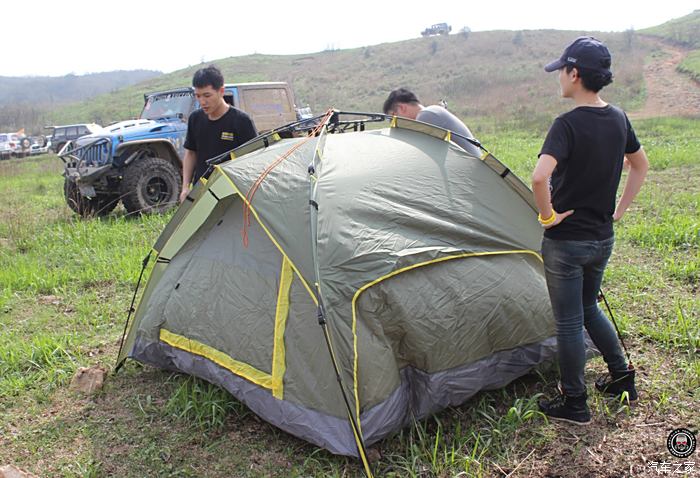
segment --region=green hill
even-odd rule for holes
[[[700,82],[700,10],[696,10],[692,13],[678,19],[674,19],[661,25],[640,31],[642,33],[657,37],[670,42],[692,49],[678,67],[678,71],[688,74],[696,80]]]
[[[680,45],[696,49],[700,49],[700,10],[696,10],[690,14],[680,18],[674,19],[657,26],[642,30],[639,32],[674,42]]]
[[[115,91],[126,86],[147,80],[162,74],[161,72],[148,70],[134,70],[130,71],[115,71],[82,75],[67,75],[59,77],[0,77],[0,132],[24,128],[31,134],[43,134],[43,127],[47,122],[48,112],[65,105],[87,100],[110,91]]]
[[[422,38],[345,50],[333,50],[300,55],[253,55],[226,58],[214,61],[223,71],[227,82],[264,81],[287,81],[292,85],[299,105],[309,105],[318,114],[330,107],[344,110],[379,111],[388,91],[401,85],[412,88],[425,105],[445,99],[450,109],[480,130],[513,122],[521,126],[544,127],[552,116],[568,107],[568,103],[557,98],[558,85],[556,75],[543,73],[543,65],[560,55],[563,47],[579,35],[592,34],[607,43],[613,55],[614,83],[604,91],[604,98],[630,111],[644,102],[643,64],[658,47],[648,38],[655,37],[693,47],[700,45],[700,9],[691,14],[639,32],[584,32],[551,30],[495,31]],[[58,123],[94,121],[103,124],[137,116],[141,109],[145,92],[189,85],[194,72],[201,64],[164,75],[81,102],[54,109],[46,122]],[[690,53],[678,69],[700,78],[700,51]]]
[[[494,122],[513,121],[528,124],[539,124],[543,118],[551,119],[552,114],[565,108],[566,104],[557,98],[558,85],[556,75],[545,73],[542,68],[544,64],[559,56],[564,46],[578,36],[591,32],[549,31],[496,31],[414,39],[353,49],[328,51],[302,55],[253,55],[221,59],[215,62],[223,71],[227,82],[264,81],[287,81],[292,85],[299,105],[310,105],[315,112],[320,113],[330,107],[355,111],[379,111],[388,92],[395,87],[404,86],[414,89],[424,104],[431,104],[445,98],[451,110],[469,120]],[[141,110],[144,92],[190,84],[193,73],[201,64],[165,75],[71,106],[57,109],[53,116],[54,123],[94,121],[104,124],[121,119],[135,117]],[[615,83],[606,92],[606,99],[628,108],[640,103],[643,94],[642,65],[649,48],[639,36],[622,33],[594,33],[609,45],[614,57]]]
[[[144,70],[133,70],[129,71],[116,71],[78,75],[71,74],[59,77],[36,76],[32,77],[0,77],[0,105],[24,103],[56,105],[62,103],[79,101],[132,84],[141,82],[162,74],[158,71]]]

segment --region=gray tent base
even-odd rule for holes
[[[397,430],[450,406],[460,405],[481,390],[499,389],[536,367],[549,363],[556,358],[556,338],[551,337],[538,343],[498,352],[465,366],[430,374],[411,367],[404,367],[401,371],[401,384],[387,399],[362,413],[361,422],[366,445],[374,444]],[[224,388],[258,415],[264,416],[265,420],[285,431],[337,454],[358,457],[357,448],[346,446],[355,442],[347,419],[331,416],[287,401],[274,398],[267,389],[258,386],[203,357],[180,350],[160,341],[149,343],[139,338],[136,342],[131,357],[145,363],[162,368],[194,375]],[[596,352],[588,338],[589,356]],[[381,428],[374,428],[371,424],[381,424]]]

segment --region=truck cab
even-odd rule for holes
[[[225,84],[225,100],[234,106],[244,111],[251,116],[260,134],[297,120],[294,99],[291,89],[286,82],[259,82],[255,83]]]

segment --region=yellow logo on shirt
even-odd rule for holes
[[[221,135],[221,140],[229,141],[233,141],[234,139],[234,134],[231,132],[222,132]]]

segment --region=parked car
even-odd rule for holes
[[[102,130],[101,126],[94,123],[90,123],[88,124],[77,124],[67,125],[47,126],[46,129],[52,129],[52,149],[55,153],[59,153],[63,147],[68,141],[72,141],[87,135],[98,133]]]
[[[0,136],[0,159],[9,159],[12,157],[17,155],[21,148],[20,144],[21,138],[17,133],[2,133]]]
[[[30,147],[30,154],[31,156],[49,153],[51,145],[50,136],[38,136],[33,138],[32,139],[32,143]]]
[[[119,122],[108,126],[96,133],[82,137],[69,143],[59,154],[65,165],[64,195],[69,207],[82,216],[105,215],[115,208],[120,199],[129,213],[160,212],[175,206],[181,190],[181,173],[188,116],[200,106],[191,87],[144,94],[144,107],[139,119]],[[225,101],[247,112],[252,118],[259,132],[265,132],[296,121],[297,117],[292,91],[287,83],[278,82],[225,84]],[[54,136],[54,143],[60,141]]]

